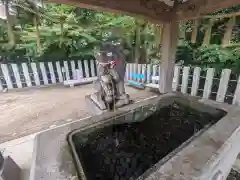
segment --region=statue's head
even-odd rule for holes
[[[101,63],[107,63],[111,61],[118,60],[122,60],[123,56],[124,57],[122,53],[122,48],[120,43],[117,43],[113,41],[103,41],[100,46],[96,51],[95,56],[96,60]]]

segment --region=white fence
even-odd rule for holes
[[[92,77],[96,76],[96,66],[94,60],[87,61],[89,60],[78,61],[72,60],[73,61],[53,62],[27,63],[15,64],[0,64],[0,91],[6,88],[10,89],[52,84],[60,83],[67,79],[67,80],[82,77]],[[176,66],[174,72],[174,77],[172,85],[173,91],[180,91],[183,93],[187,93],[193,96],[197,96],[208,99],[212,99],[221,102],[226,102],[230,104],[235,104],[240,106],[240,80],[238,76],[232,73],[230,69],[224,69],[220,72],[212,68],[202,69],[199,67],[184,67]],[[154,77],[159,76],[159,66],[147,64],[127,64],[126,75],[126,79],[130,79],[155,85],[157,88],[158,80]],[[139,79],[131,76],[132,72],[145,75],[143,79]]]
[[[240,80],[239,75],[234,74],[230,69],[225,69],[218,71],[213,68],[208,68],[202,69],[199,67],[185,67],[175,66],[173,82],[172,85],[173,91],[179,91],[185,94],[189,94],[193,96],[198,96],[206,99],[210,99],[215,100],[219,102],[225,102],[231,104],[240,105]],[[151,78],[153,75],[154,77],[159,76],[160,69],[158,65],[142,64],[127,64],[126,75],[127,79],[153,84],[157,87],[158,82],[155,78]],[[132,78],[131,73],[133,72],[141,74],[145,74],[145,79],[140,79]]]
[[[73,61],[53,62],[27,63],[15,64],[0,64],[0,90],[3,90],[5,88],[11,89],[16,88],[20,88],[36,86],[43,85],[54,84],[63,82],[65,80],[74,79],[77,77],[91,77],[96,76],[96,66],[94,60],[89,60],[79,61],[71,60]]]

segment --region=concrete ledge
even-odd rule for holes
[[[158,84],[150,83],[145,85],[147,86],[146,87],[158,89],[159,87],[159,85]]]
[[[69,87],[80,85],[91,83],[96,80],[97,80],[97,77],[88,77],[90,78],[85,78],[74,80],[66,80],[63,82],[64,86],[71,86]]]

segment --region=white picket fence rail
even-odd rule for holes
[[[0,91],[6,88],[8,89],[29,87],[43,85],[62,83],[65,80],[93,77],[96,77],[96,65],[94,60],[71,60],[73,61],[53,62],[25,63],[17,64],[0,64]],[[175,66],[174,72],[174,76],[172,85],[173,91],[180,91],[183,93],[187,93],[193,96],[199,96],[206,99],[212,99],[221,102],[226,102],[230,104],[240,105],[240,78],[232,73],[230,69],[224,69],[219,73],[213,68],[202,69],[199,67],[185,67]],[[158,65],[144,64],[134,64],[128,63],[126,69],[126,79],[143,82],[152,86],[158,87],[158,82],[157,78],[159,75],[160,69]],[[144,74],[144,78],[139,79],[130,75],[133,73]]]
[[[240,106],[240,77],[232,72],[230,69],[224,69],[219,72],[213,68],[208,68],[202,69],[199,67],[189,67],[187,66],[183,67],[179,66],[175,66],[174,72],[174,76],[172,86],[173,91],[179,91],[185,94],[189,94],[193,96],[198,96],[206,99],[210,99],[215,100],[218,102],[224,102]],[[126,73],[126,79],[134,80],[140,82],[144,82],[152,87],[158,88],[158,80],[155,79],[160,73],[160,67],[156,65],[144,64],[127,64]],[[145,79],[139,79],[131,76],[132,72],[140,74],[145,74]]]
[[[80,78],[86,77],[87,78],[96,76],[96,67],[94,59],[89,61],[87,60],[80,61],[71,60],[73,61],[53,62],[46,62],[32,63],[10,64],[0,64],[0,91],[6,88],[8,89],[19,88],[30,87],[35,86],[52,84],[61,83],[65,80],[75,79]]]

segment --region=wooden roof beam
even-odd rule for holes
[[[200,16],[205,14],[217,11],[222,9],[231,7],[240,4],[240,0],[190,0],[185,3],[181,4],[178,4],[176,8],[177,19],[180,20],[184,20],[195,19]]]
[[[52,2],[59,3],[68,4],[84,8],[99,10],[111,12],[116,13],[123,13],[136,16],[147,19],[156,23],[160,23],[165,22],[170,20],[172,15],[171,11],[171,7],[167,5],[163,2],[161,2],[157,0],[49,0]]]

